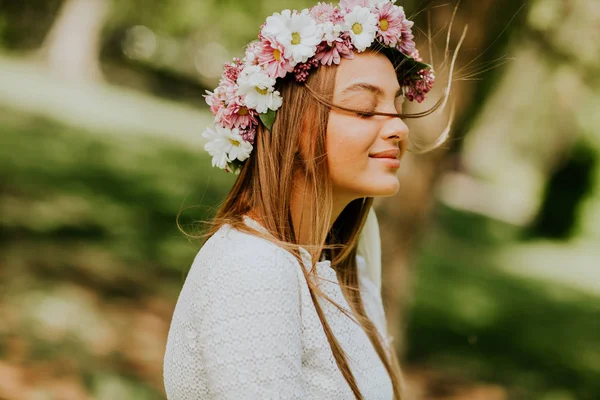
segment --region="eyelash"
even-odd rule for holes
[[[359,118],[364,119],[368,119],[374,116],[372,113],[376,110],[372,110],[374,111],[363,111],[361,112],[359,111],[355,113]],[[402,106],[403,102],[400,102],[400,108],[402,108]],[[398,109],[397,105],[396,108]]]
[[[372,112],[356,112],[356,114],[359,118],[363,119],[367,119],[372,117],[374,115],[370,113]]]

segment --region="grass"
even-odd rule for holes
[[[571,399],[596,399],[600,390],[600,299],[565,286],[506,273],[496,268],[485,257],[475,258],[465,263],[454,263],[441,254],[423,249],[418,266],[418,283],[407,327],[408,360],[412,363],[434,366],[473,380],[500,383],[508,387],[513,398],[530,399],[558,391],[569,394]]]
[[[162,354],[173,304],[199,243],[186,240],[176,227],[175,216],[180,209],[195,205],[204,205],[183,213],[181,222],[192,231],[191,221],[208,217],[231,183],[231,178],[205,167],[211,162],[179,141],[139,135],[104,135],[66,126],[48,119],[0,109],[1,142],[0,149],[0,232],[0,274],[3,284],[0,308],[8,315],[0,333],[0,352],[3,360],[28,375],[36,378],[22,384],[39,388],[67,376],[98,398],[120,398],[157,399],[163,397],[161,376]],[[135,346],[130,332],[138,332],[151,347]],[[136,394],[112,396],[105,393]]]

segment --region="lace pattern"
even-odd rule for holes
[[[311,399],[353,400],[354,396],[338,368],[312,301],[304,275],[293,255],[264,239],[234,229],[225,224],[198,252],[183,286],[174,311],[165,352],[163,375],[168,400],[227,399]],[[363,329],[325,299],[318,299],[335,335],[348,355],[351,369],[366,400],[391,400],[393,396],[390,378]],[[385,338],[385,316],[378,287],[367,278],[365,259],[359,255],[357,260],[365,310]],[[336,274],[329,260],[320,260],[316,266],[318,276],[334,282],[320,281],[321,289],[336,302],[346,309],[350,309],[339,287]],[[302,248],[303,267],[310,269],[310,254]],[[258,229],[265,229],[246,215],[245,223]]]

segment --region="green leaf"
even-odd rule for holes
[[[276,111],[270,110],[270,109],[265,113],[263,113],[259,114],[260,119],[265,126],[270,131],[271,131],[275,120],[276,115]]]
[[[416,72],[421,70],[430,68],[433,70],[432,66],[428,64],[418,61],[411,57],[405,56],[407,69],[411,71],[412,72]]]

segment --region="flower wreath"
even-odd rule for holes
[[[235,58],[232,63],[226,64],[219,86],[212,92],[208,91],[204,97],[215,117],[213,125],[202,134],[208,141],[203,148],[212,156],[212,165],[238,175],[243,163],[251,154],[259,122],[271,131],[277,110],[282,104],[282,97],[275,87],[277,80],[292,74],[297,82],[305,82],[311,70],[321,65],[339,64],[342,58],[354,59],[354,52],[363,52],[376,42],[381,46],[398,50],[405,60],[408,72],[401,81],[404,97],[410,101],[422,102],[434,83],[435,77],[432,67],[423,63],[416,48],[411,28],[415,22],[407,20],[403,7],[395,5],[395,0],[341,0],[338,7],[320,2],[309,10],[284,10],[269,17],[262,26],[257,40],[247,45],[244,59]]]

